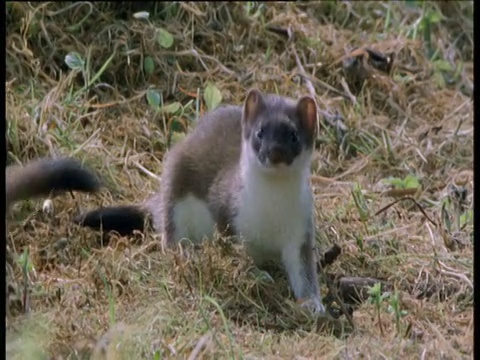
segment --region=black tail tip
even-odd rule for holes
[[[53,188],[57,191],[76,191],[90,193],[96,192],[102,187],[102,183],[96,173],[82,164],[80,161],[73,158],[59,158],[61,159],[46,160],[46,165],[50,168],[52,176],[51,180]]]
[[[122,236],[132,235],[135,230],[143,232],[145,229],[146,214],[143,210],[136,206],[118,206],[116,207],[100,208],[77,216],[73,220],[73,222],[81,226],[89,227],[96,230],[103,230],[104,234],[110,231],[116,231]]]

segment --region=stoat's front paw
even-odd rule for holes
[[[326,310],[324,306],[319,298],[310,298],[299,302],[300,306],[305,309],[306,309],[313,314],[317,316],[322,316],[326,314]]]

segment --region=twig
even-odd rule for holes
[[[342,78],[341,76],[341,81],[340,81],[343,88],[345,92],[345,93],[352,103],[352,104],[356,104],[356,97],[352,94],[346,81],[343,76]]]
[[[211,338],[211,333],[209,332],[201,337],[195,346],[193,350],[188,358],[188,360],[192,360],[197,359],[197,357],[199,354],[206,346],[210,340]]]
[[[316,98],[316,93],[314,87],[307,74],[301,62],[298,54],[295,48],[294,44],[292,44],[292,50],[294,54],[296,61],[298,69],[299,67],[300,74],[304,79],[306,83],[306,85],[311,95],[315,98]]]
[[[154,179],[158,181],[160,181],[160,177],[155,174],[151,172],[147,169],[137,162],[134,162],[134,165],[147,175]]]
[[[312,182],[317,184],[320,185],[333,184],[338,185],[351,186],[354,184],[353,182],[339,181],[333,178],[329,178],[317,175],[312,175],[311,178]]]
[[[222,70],[230,75],[235,75],[237,74],[233,71],[229,69],[221,63],[215,58],[211,56],[203,54],[199,54],[198,50],[192,49],[191,50],[177,51],[179,52],[171,51],[162,51],[161,53],[162,55],[183,56],[193,56],[195,57],[199,60],[206,71],[210,71],[203,61],[202,58],[208,59],[209,60],[217,64]]]
[[[414,198],[410,197],[404,197],[399,199],[398,199],[377,211],[373,216],[376,216],[385,211],[392,206],[401,201],[408,200],[412,201],[416,206],[422,213],[426,218],[429,221],[435,226],[437,227],[438,226],[436,222],[431,219],[426,213],[423,208]]]
[[[72,152],[72,156],[74,156],[77,154],[91,142],[95,139],[102,129],[101,128],[97,128],[91,136],[77,148]]]
[[[114,106],[125,104],[139,99],[145,96],[146,92],[147,91],[143,91],[138,95],[136,95],[128,99],[118,100],[120,101],[114,101],[107,103],[89,104],[90,107],[96,109],[101,109]]]
[[[316,98],[316,94],[315,89],[312,83],[306,75],[307,74],[301,62],[297,52],[294,45],[293,42],[291,47],[296,59],[297,66],[299,69],[301,75],[304,79],[307,87],[311,95],[315,100]],[[318,135],[320,132],[320,122],[317,121],[317,128],[316,130]],[[317,104],[317,108],[318,110],[318,106]]]
[[[465,274],[455,272],[455,271],[440,261],[437,262],[445,269],[440,269],[440,272],[444,274],[448,275],[461,279],[473,290],[474,288],[472,283],[467,277]],[[449,270],[444,270],[447,269]]]

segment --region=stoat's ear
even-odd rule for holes
[[[244,107],[243,118],[243,122],[247,124],[253,124],[255,121],[259,112],[262,110],[265,105],[265,101],[262,94],[259,90],[255,89],[251,89],[248,93],[245,102]]]
[[[302,127],[308,134],[313,140],[316,134],[317,122],[317,106],[315,101],[313,97],[309,96],[304,96],[299,99],[297,106],[297,115],[298,113],[300,123]]]

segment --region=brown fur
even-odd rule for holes
[[[237,106],[226,106],[208,114],[201,118],[195,131],[188,135],[187,139],[173,147],[166,156],[163,172],[161,190],[148,201],[148,208],[152,216],[154,225],[157,230],[163,229],[165,233],[167,244],[172,245],[174,241],[173,234],[172,212],[175,201],[190,193],[201,199],[211,199],[212,210],[219,221],[218,226],[225,228],[231,217],[230,210],[228,206],[228,195],[227,181],[221,182],[220,179],[228,179],[229,187],[233,186],[240,187],[239,179],[236,175],[236,171],[241,148],[241,137],[242,129],[241,125],[242,109]]]

